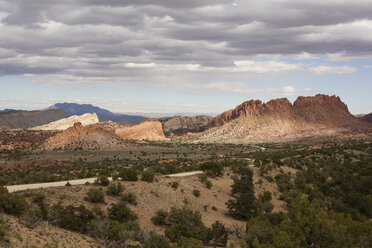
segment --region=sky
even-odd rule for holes
[[[265,102],[274,98],[286,97],[292,102],[299,96],[312,96],[319,93],[340,96],[353,114],[372,112],[372,4],[370,0],[310,0],[161,0],[0,0],[0,109],[42,109],[58,102],[88,103],[117,112],[169,112],[218,113],[232,108],[246,100],[259,99]]]

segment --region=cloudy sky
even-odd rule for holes
[[[104,0],[0,0],[0,108],[36,109],[46,107],[56,102],[67,102],[90,103],[118,112],[206,112],[217,113],[233,107],[246,100],[259,99],[266,101],[273,98],[288,97],[292,102],[299,95],[313,95],[320,93],[339,95],[349,107],[352,113],[372,113],[372,4],[370,0],[264,0]]]

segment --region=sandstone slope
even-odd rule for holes
[[[213,119],[208,125],[209,129],[196,138],[198,141],[211,142],[223,142],[280,141],[322,135],[330,135],[342,132],[367,132],[371,131],[371,126],[359,120],[349,113],[347,106],[337,96],[317,95],[313,97],[300,97],[295,101],[293,105],[285,98],[277,99],[264,103],[258,100],[247,101],[238,106],[234,109],[224,112]]]
[[[30,128],[30,130],[46,130],[44,131],[53,130],[65,130],[71,127],[76,123],[79,122],[83,125],[85,126],[98,123],[99,121],[98,117],[95,113],[91,114],[87,113],[80,116],[73,116],[66,118],[61,119],[54,122],[49,123],[45,125]]]
[[[372,123],[372,113],[368,114],[362,116],[357,118],[359,119],[366,122]]]
[[[124,144],[123,140],[114,133],[114,132],[106,130],[102,128],[97,124],[91,125],[84,127],[79,121],[71,127],[60,133],[59,133],[45,141],[42,145],[42,148],[48,150],[101,150],[99,149],[108,150],[106,149],[114,150],[122,148]]]
[[[129,127],[124,127],[117,129],[116,130],[116,134],[120,137],[124,139],[139,140],[162,141],[167,140],[163,132],[162,126],[161,122],[157,121],[147,121],[140,123],[140,124]]]
[[[67,117],[67,115],[63,110],[57,109],[52,110],[30,111],[17,110],[4,112],[0,112],[0,126],[6,126],[12,129],[18,129],[16,128],[26,129],[31,127],[43,125],[63,118]]]

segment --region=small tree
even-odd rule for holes
[[[215,247],[219,245],[225,247],[226,247],[227,242],[228,238],[228,233],[225,227],[221,222],[217,221],[212,225],[212,226],[210,230],[210,238],[213,246]]]
[[[119,196],[123,190],[123,187],[121,183],[117,182],[115,185],[115,183],[111,183],[108,187],[106,191],[107,195],[115,196]]]
[[[85,198],[83,199],[86,201],[88,201],[94,203],[104,203],[104,192],[100,189],[90,189],[87,193]]]
[[[155,176],[154,172],[150,171],[146,171],[142,173],[142,176],[141,180],[144,181],[149,182],[147,183],[152,183],[154,180]]]
[[[138,216],[130,210],[126,203],[121,201],[116,204],[112,204],[112,205],[108,210],[109,219],[118,221],[120,223],[126,223],[130,221],[134,221],[138,219]]]
[[[171,248],[171,245],[168,239],[165,237],[161,235],[157,234],[153,232],[151,232],[149,237],[148,240],[145,241],[144,248]]]
[[[164,210],[160,209],[156,211],[156,215],[151,219],[154,224],[157,225],[166,225],[166,220],[168,216],[168,212]]]
[[[122,170],[118,173],[118,177],[123,181],[138,181],[137,172],[133,169],[127,168]]]
[[[103,175],[99,175],[95,181],[95,185],[96,184],[104,186],[108,186],[109,184],[109,180],[107,176]]]

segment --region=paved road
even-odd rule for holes
[[[199,174],[203,174],[205,172],[201,171],[190,171],[192,172],[187,172],[174,174],[164,175],[164,177],[184,177],[191,176]]]
[[[73,180],[44,183],[29,184],[17,185],[6,186],[6,187],[10,193],[15,192],[22,191],[30,189],[36,189],[54,187],[58,187],[65,186],[68,182],[72,185],[80,185],[84,184],[88,182],[90,183],[94,183],[94,181],[98,178],[94,177],[96,178],[89,178]],[[203,171],[191,171],[193,172],[188,172],[173,174],[166,175],[163,177],[184,177],[191,176],[204,173]],[[112,181],[112,177],[109,177],[109,180]]]
[[[72,185],[81,185],[87,183],[87,182],[92,183],[97,179],[95,178],[84,178],[86,179],[81,179],[65,181],[52,182],[46,183],[26,184],[20,185],[16,185],[6,186],[6,187],[10,193],[19,191],[23,191],[29,189],[36,189],[52,187],[56,187],[65,186],[67,183],[68,182]],[[112,181],[112,179],[113,178],[109,177],[109,180]]]

